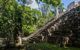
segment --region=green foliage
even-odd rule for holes
[[[61,3],[61,0],[39,0],[41,1],[48,4],[51,4],[56,7],[57,6]],[[37,0],[36,0],[37,2],[39,1]]]
[[[61,0],[39,0],[49,5],[50,5],[54,6],[54,9],[56,17],[58,17],[59,13],[58,11],[58,7],[61,3]],[[38,0],[35,1],[40,2]]]
[[[38,20],[38,17],[40,17],[40,12],[34,9],[32,10],[31,11],[30,7],[25,7],[24,12],[22,14],[23,18],[22,19],[22,29],[25,34],[26,36],[26,34],[30,34],[34,32],[36,29],[36,24]]]
[[[43,16],[41,13],[41,12],[35,9],[31,9],[30,7],[25,6],[24,11],[22,14],[23,18],[22,19],[22,29],[25,35],[30,34],[34,32],[41,27],[53,16],[52,12],[51,12],[46,16],[47,15]],[[44,21],[43,22],[43,20],[44,20]]]
[[[14,30],[14,19],[13,19],[13,13],[14,13],[15,9],[14,9],[14,3],[17,3],[14,1],[13,0],[11,1],[11,0],[0,0],[1,3],[0,4],[1,9],[0,9],[0,29],[1,31],[0,31],[0,34],[2,34],[3,37],[6,37],[6,34],[8,36],[10,35],[10,33],[12,33],[12,31]],[[14,3],[13,2],[14,2]]]
[[[44,25],[48,20],[49,19],[53,16],[52,12],[50,12],[46,15],[43,16],[41,12],[40,11],[35,9],[31,9],[30,7],[21,5],[16,2],[16,0],[0,0],[0,34],[2,37],[6,37],[7,36],[12,37],[13,34],[18,34],[20,32],[26,34],[24,35],[28,35],[32,33]],[[24,2],[25,2],[25,0],[21,0]]]
[[[56,7],[57,6],[61,3],[61,0],[51,0],[50,3],[54,6]]]

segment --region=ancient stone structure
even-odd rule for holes
[[[25,39],[27,41],[33,41],[31,42],[35,41],[34,42],[38,41],[39,42],[44,39],[47,39],[44,41],[47,41],[51,39],[53,41],[58,42],[56,43],[60,42],[60,38],[66,36],[70,37],[72,39],[70,40],[72,44],[72,40],[74,44],[79,43],[80,45],[79,41],[80,43],[80,30],[79,32],[80,28],[80,6],[77,6],[72,9],[66,12],[61,14],[60,16],[59,14],[60,17],[53,20],[52,18],[50,21],[49,20],[47,24],[40,29],[35,32],[29,36],[25,38],[22,39],[24,40]],[[53,31],[52,32],[50,36],[48,30],[49,29],[50,29],[51,27]],[[72,34],[71,32],[72,30]],[[49,37],[49,38],[48,39],[48,37]]]

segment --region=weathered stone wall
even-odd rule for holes
[[[72,43],[76,43],[75,44],[79,42],[80,40],[80,30],[79,32],[80,28],[80,6],[79,6],[75,8],[74,8],[69,11],[66,12],[61,15],[60,16],[59,18],[49,21],[48,23],[36,32],[32,34],[32,35],[27,38],[27,39],[33,42],[34,41],[38,41],[39,43],[42,39],[43,36],[43,38],[48,40],[55,41],[56,42],[59,37],[60,39],[60,36],[70,36],[68,35],[72,33],[69,31],[72,31],[73,35],[73,39],[74,37],[73,41],[75,41]],[[51,28],[52,27],[53,27],[53,31],[51,36],[48,35],[48,34],[50,32],[46,31]],[[48,38],[48,36],[51,38],[49,39]],[[55,38],[55,39],[54,40],[54,38]],[[31,40],[31,39],[32,39],[33,40]],[[77,41],[76,42],[76,40],[77,40]]]
[[[61,37],[65,36],[72,36],[68,38],[70,38],[69,43],[74,46],[78,46],[79,48],[80,44],[79,41],[80,43],[80,7],[75,8],[77,9],[73,9],[65,14],[57,21],[56,22],[55,24],[52,25],[55,27],[56,30],[54,32],[53,30],[52,37],[50,37],[49,39],[50,41],[50,38],[53,38],[51,40],[54,42],[56,42],[59,41],[60,37],[61,35]],[[54,25],[56,24],[57,25],[57,29]],[[58,36],[54,38],[53,36],[56,36]],[[72,32],[71,33],[71,31],[72,31]],[[72,34],[73,35],[71,35],[71,34]],[[56,38],[56,39],[55,40],[55,38]],[[56,40],[57,40],[57,41],[56,41]]]

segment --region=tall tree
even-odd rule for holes
[[[35,0],[38,1],[36,2],[41,1],[45,3],[53,5],[55,8],[55,12],[57,19],[59,14],[58,11],[58,7],[61,3],[61,0]]]
[[[1,24],[0,28],[1,30],[1,34],[4,35],[6,35],[2,37],[7,37],[7,39],[11,40],[11,36],[15,42],[15,40],[18,34],[22,33],[22,23],[21,25],[22,21],[21,22],[22,14],[21,16],[22,11],[21,13],[22,10],[19,8],[17,3],[16,0],[0,0],[0,4],[1,10],[0,8],[1,14],[0,13],[1,18],[1,22],[0,20]],[[3,34],[3,33],[4,33],[5,34]]]

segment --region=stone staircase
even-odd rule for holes
[[[54,31],[53,35],[55,32],[60,35],[60,31],[62,33],[66,31],[72,30],[72,31],[76,32],[73,30],[77,30],[78,29],[79,31],[80,27],[80,6],[76,6],[76,7],[70,10],[59,15],[59,18],[55,18],[53,21],[52,19],[45,25],[43,27],[32,34],[29,36],[22,39],[24,40],[25,39],[27,41],[33,41],[31,42],[36,41],[40,40],[38,41],[41,41],[40,38],[41,40],[43,35],[45,37],[48,36],[48,32],[49,34],[48,29],[51,29],[49,28],[53,27],[53,33]],[[51,36],[53,36],[52,34]],[[39,39],[37,40],[35,39]],[[58,36],[57,35],[57,37],[58,37]]]

